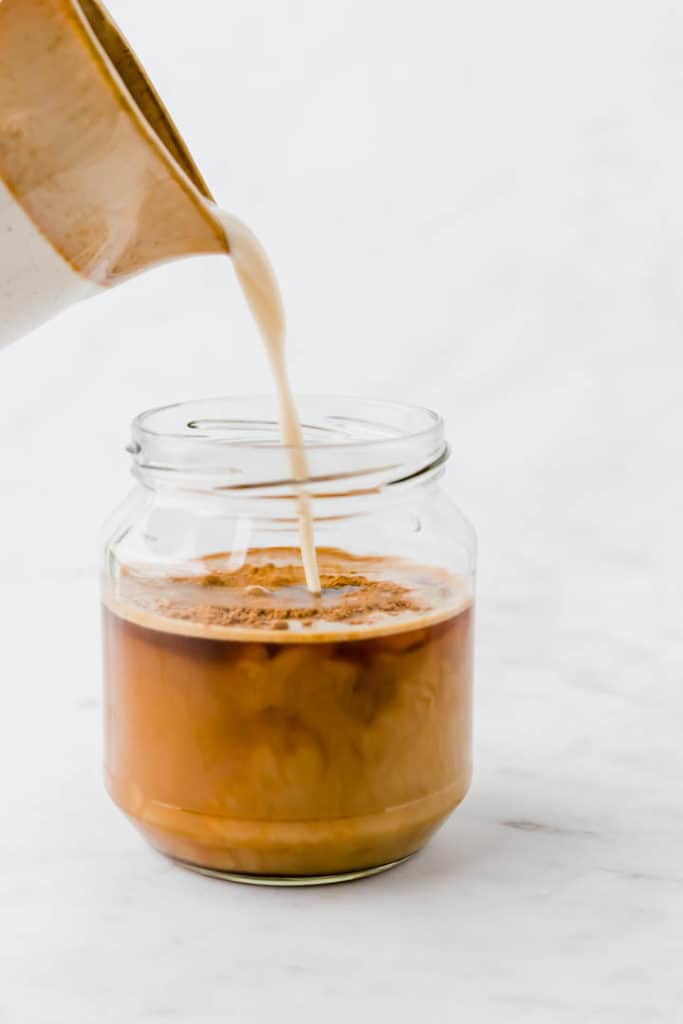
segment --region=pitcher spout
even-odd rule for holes
[[[3,302],[0,343],[8,341],[78,299],[115,284],[140,271],[178,257],[202,253],[226,253],[228,248],[224,233],[212,216],[210,192],[165,108],[120,32],[99,0],[1,0],[0,9],[0,296]]]

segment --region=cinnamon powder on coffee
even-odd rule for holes
[[[296,621],[305,626],[321,621],[355,624],[366,623],[376,615],[389,615],[423,611],[426,607],[409,588],[394,582],[369,578],[361,574],[321,571],[322,594],[319,599],[312,598],[306,590],[301,567],[267,563],[261,565],[248,563],[236,571],[213,571],[201,576],[172,578],[173,584],[191,584],[195,592],[215,590],[217,601],[164,599],[155,602],[156,610],[167,617],[210,625],[256,627],[287,629],[290,622]]]

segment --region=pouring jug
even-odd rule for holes
[[[16,339],[67,306],[166,260],[202,253],[227,253],[229,246],[221,225],[213,219],[211,195],[189,152],[149,80],[104,7],[96,0],[0,0],[0,346]]]

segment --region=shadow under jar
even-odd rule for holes
[[[194,869],[242,881],[297,885],[344,880],[384,870],[417,851],[465,796],[471,773],[472,612],[475,540],[471,527],[438,485],[448,455],[441,418],[430,411],[394,403],[324,397],[299,402],[310,469],[306,487],[312,506],[322,587],[320,598],[307,592],[298,544],[297,487],[289,478],[287,452],[280,442],[274,402],[252,397],[189,402],[144,413],[134,421],[131,451],[138,484],[108,525],[103,574],[104,654],[106,698],[106,784],[111,797],[158,850]]]

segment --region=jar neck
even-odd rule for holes
[[[342,516],[360,514],[383,505],[392,505],[413,500],[422,492],[427,492],[438,483],[444,472],[450,449],[446,445],[440,456],[431,464],[406,477],[380,485],[366,487],[360,478],[346,480],[342,491],[338,478],[329,481],[309,480],[295,485],[290,481],[263,485],[231,486],[216,478],[160,470],[149,467],[133,466],[133,476],[141,486],[160,498],[172,501],[184,502],[196,500],[233,508],[236,514],[271,516],[296,516],[299,499],[303,492],[309,497],[316,518],[336,518]]]
[[[399,500],[415,488],[425,486],[440,475],[448,456],[441,417],[431,411],[402,404],[329,396],[298,400],[307,468],[306,480],[292,479],[293,450],[281,442],[276,403],[272,399],[255,396],[190,402],[153,410],[138,417],[133,423],[132,442],[128,449],[133,457],[133,472],[143,486],[159,494],[197,495],[219,501],[284,509],[295,504],[304,491],[319,510]]]

